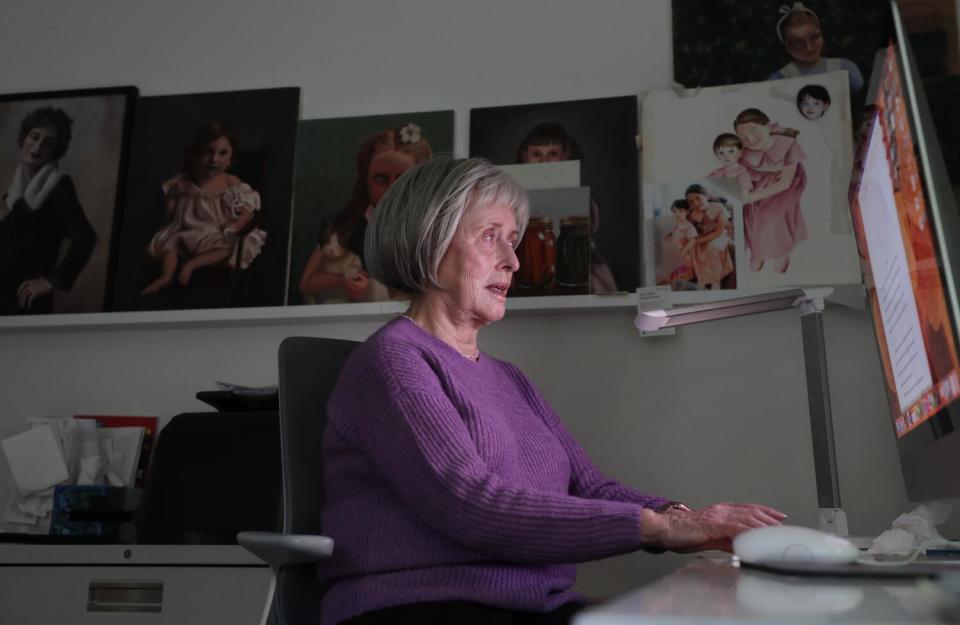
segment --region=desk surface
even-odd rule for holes
[[[232,566],[267,567],[266,563],[238,545],[115,545],[107,544],[71,545],[0,543],[0,566],[72,566],[76,565],[95,566]]]
[[[585,610],[574,621],[574,625],[666,624],[670,625],[745,624],[806,625],[844,622],[882,625],[942,623],[947,622],[939,613],[937,592],[931,580],[810,578],[784,576],[739,568],[730,557],[697,559],[659,581],[603,605]]]

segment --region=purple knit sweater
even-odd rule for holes
[[[475,363],[406,318],[390,321],[354,352],[346,364],[328,407],[328,422],[323,444],[326,498],[323,510],[323,532],[335,539],[334,557],[320,565],[320,580],[330,585],[323,601],[322,624],[327,625],[379,608],[424,601],[468,600],[505,608],[545,612],[579,597],[569,590],[575,581],[575,563],[639,549],[642,507],[659,507],[669,500],[638,492],[601,475],[528,379],[514,366],[484,354]]]

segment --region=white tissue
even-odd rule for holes
[[[85,457],[80,459],[80,468],[76,483],[79,485],[98,485],[102,483],[103,471],[101,456],[97,455],[90,457]]]
[[[889,555],[910,556],[917,550],[932,544],[946,542],[935,526],[941,524],[948,518],[950,511],[950,506],[942,502],[932,502],[919,506],[910,512],[902,514],[894,520],[892,529],[886,531],[876,538],[868,550],[868,554],[881,555]]]

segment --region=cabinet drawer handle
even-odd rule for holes
[[[161,612],[163,591],[163,581],[122,580],[94,581],[89,582],[87,612],[150,612],[157,613]]]

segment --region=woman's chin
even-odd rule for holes
[[[479,315],[485,324],[489,324],[502,319],[505,315],[505,302],[500,302],[499,305],[495,305],[487,307]]]

